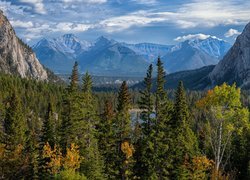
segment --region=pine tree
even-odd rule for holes
[[[7,159],[4,159],[4,164],[2,168],[4,168],[6,172],[4,172],[3,177],[6,177],[6,179],[13,179],[17,177],[22,177],[22,175],[25,169],[24,168],[28,162],[24,161],[25,155],[24,150],[27,139],[27,120],[23,113],[24,111],[21,104],[21,100],[16,91],[15,90],[9,99],[8,98],[7,104],[3,127],[4,127],[4,133],[5,131],[3,142],[3,147],[4,147],[1,153],[5,155],[2,157]]]
[[[114,157],[115,147],[115,133],[114,135],[115,130],[114,126],[115,114],[111,100],[110,99],[105,101],[104,108],[103,112],[100,117],[100,121],[98,125],[98,134],[99,148],[104,159],[104,169],[108,179],[114,179],[115,177],[114,169],[115,169]]]
[[[153,111],[153,101],[152,82],[152,78],[153,68],[152,63],[148,68],[146,77],[144,79],[144,86],[146,88],[142,91],[140,91],[141,97],[139,103],[139,107],[141,110],[140,118],[142,121],[140,129],[141,134],[137,136],[137,141],[135,145],[136,149],[135,156],[136,160],[135,169],[135,174],[137,177],[146,178],[151,176],[152,170],[152,161],[154,154],[154,150],[152,144],[152,139],[153,133],[152,129],[154,124],[154,120],[152,116],[154,112]],[[136,125],[139,126],[139,124]]]
[[[118,134],[120,139],[120,141],[122,141],[130,138],[131,128],[131,121],[129,111],[131,104],[131,97],[128,90],[128,87],[125,80],[123,82],[120,88],[118,95],[117,115]]]
[[[69,92],[72,92],[77,90],[78,88],[79,77],[78,72],[78,64],[76,61],[73,67],[72,73],[70,79]]]
[[[145,89],[144,91],[140,91],[141,97],[140,101],[139,102],[139,106],[142,111],[140,115],[141,115],[142,125],[143,134],[148,137],[151,131],[152,122],[153,106],[153,101],[152,82],[152,78],[153,68],[152,64],[148,67],[147,75],[144,79],[144,83]]]
[[[88,94],[91,95],[92,95],[92,82],[93,84],[92,79],[89,73],[88,72],[86,73],[85,74],[82,80],[83,80],[82,90],[83,92]]]
[[[174,109],[173,115],[170,125],[171,123],[171,135],[173,142],[172,140],[171,147],[171,153],[173,157],[174,166],[171,172],[173,177],[177,178],[178,174],[178,170],[181,171],[183,170],[181,168],[185,160],[185,158],[192,158],[192,156],[198,152],[198,148],[197,139],[190,127],[190,115],[187,102],[183,84],[181,80],[176,91]]]
[[[46,164],[48,163],[48,159],[43,157],[43,149],[46,144],[48,144],[53,149],[56,144],[55,139],[55,123],[53,107],[52,103],[50,102],[48,105],[48,107],[44,122],[42,128],[41,136],[40,140],[39,149],[40,153],[39,151],[39,176],[45,178],[47,175],[48,177],[48,171],[44,168],[46,168]]]
[[[183,123],[188,123],[189,114],[188,109],[188,107],[185,94],[183,83],[184,82],[180,81],[175,94],[174,114],[173,119],[171,123],[172,128],[176,128],[180,127]]]
[[[45,120],[43,124],[41,140],[42,146],[43,146],[48,142],[52,148],[53,146],[54,148],[55,142],[55,119],[53,107],[52,103],[49,103],[48,105],[48,109],[46,115]]]
[[[117,178],[122,179],[127,179],[131,173],[131,162],[128,162],[125,155],[122,151],[121,146],[122,148],[122,144],[126,142],[130,144],[131,139],[130,134],[131,136],[131,120],[129,111],[131,104],[130,93],[129,95],[128,87],[126,83],[126,81],[124,81],[119,89],[118,98],[117,112],[115,125],[116,130],[115,134],[116,140],[116,146],[115,159],[117,171]],[[124,164],[126,162],[129,164]]]
[[[76,137],[76,133],[75,128],[78,125],[74,122],[78,121],[75,119],[80,118],[80,117],[78,113],[79,111],[79,90],[78,85],[79,81],[78,74],[78,66],[77,62],[75,62],[70,79],[70,83],[63,95],[63,104],[62,117],[62,121],[60,131],[61,136],[60,143],[61,146],[64,154],[66,153],[66,148],[70,146],[70,144],[75,142]]]
[[[80,154],[84,157],[84,161],[81,164],[80,170],[87,178],[92,179],[104,179],[103,170],[103,160],[98,148],[98,144],[96,128],[99,120],[98,119],[95,101],[92,91],[92,80],[90,75],[87,72],[83,77],[82,91],[80,95],[79,104],[80,109],[79,113],[79,118],[77,121],[77,126],[80,128],[75,130],[79,133],[78,136],[78,142],[80,149]]]
[[[168,178],[169,174],[168,170],[171,165],[169,154],[169,145],[171,140],[168,133],[169,129],[169,122],[171,118],[172,112],[172,105],[168,99],[166,91],[164,90],[165,82],[165,72],[160,58],[158,58],[157,65],[157,87],[156,92],[155,113],[155,123],[153,129],[152,128],[153,134],[152,139],[154,152],[154,156],[152,159],[153,164],[151,169],[155,169],[151,172],[152,179],[157,178],[161,179]]]
[[[24,151],[25,151],[25,156],[27,159],[27,164],[28,162],[26,173],[23,174],[24,177],[26,177],[26,179],[39,179],[39,136],[38,129],[39,131],[38,123],[38,119],[37,115],[31,114],[29,118],[28,119],[28,124],[27,139]]]
[[[15,146],[20,144],[24,146],[26,141],[26,136],[25,134],[27,130],[27,123],[23,113],[23,111],[20,97],[18,96],[16,92],[14,92],[10,98],[7,106],[6,113],[4,121],[4,127],[7,139],[6,143],[10,144]]]

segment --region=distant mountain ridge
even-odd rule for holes
[[[98,38],[94,42],[82,41],[72,34],[66,34],[61,37],[53,39],[43,39],[33,46],[33,48],[41,62],[46,66],[50,68],[57,73],[69,73],[74,62],[78,60],[81,67],[81,71],[88,71],[97,75],[112,75],[116,76],[118,72],[122,76],[133,75],[140,76],[145,74],[146,68],[144,67],[151,63],[155,64],[158,56],[161,56],[165,65],[165,68],[168,73],[184,70],[194,69],[209,65],[217,64],[231,46],[229,43],[212,37],[205,39],[194,39],[183,42],[176,45],[165,45],[149,43],[130,44],[122,42],[122,43],[102,36]]]
[[[226,83],[232,85],[234,82],[239,87],[250,90],[250,22],[245,27],[243,31],[237,38],[234,44],[226,54],[222,60],[216,65],[205,66],[205,67],[199,69],[184,71],[179,72],[170,74],[166,76],[166,88],[172,89],[176,88],[179,81],[183,81],[185,87],[191,90],[201,90],[213,88],[214,86],[219,85]],[[141,88],[143,83],[139,83],[135,85],[134,84],[134,88]]]
[[[175,45],[165,45],[149,43],[145,43],[131,44],[123,43],[123,45],[131,49],[138,54],[139,54],[145,57],[145,58],[148,62],[153,63],[155,62],[158,56],[162,56],[161,57],[170,52],[174,46]]]
[[[83,73],[87,71],[95,75],[114,76],[133,76],[137,77],[138,76],[143,77],[145,73],[145,70],[149,65],[141,55],[137,55],[134,51],[124,46],[120,43],[113,40],[108,39],[102,36],[95,41],[90,49],[81,53],[78,57],[79,61],[80,69]]]
[[[171,49],[166,55],[162,57],[165,67],[168,73],[171,73],[186,70],[191,70],[200,68],[204,66],[213,65],[217,64],[220,61],[230,48],[231,46],[230,44],[224,41],[214,37],[209,37],[205,39],[197,39],[197,38],[184,41],[171,48]]]
[[[91,43],[90,43],[86,41],[80,41],[75,35],[71,34],[66,34],[61,37],[52,39],[46,39],[44,38],[37,43],[37,44],[32,47],[36,54],[39,59],[44,66],[48,67],[57,73],[61,73],[68,72],[71,67],[72,67],[74,62],[77,58],[77,56],[90,47],[91,47]]]

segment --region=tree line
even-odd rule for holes
[[[153,65],[149,66],[144,82],[144,88],[138,92],[131,91],[124,80],[118,92],[102,93],[93,91],[91,75],[87,72],[80,78],[77,61],[74,65],[70,79],[70,83],[67,87],[17,78],[12,76],[0,75],[0,118],[1,122],[0,137],[0,179],[91,179],[95,180],[112,179],[120,179],[124,180],[131,179],[181,179],[186,180],[197,179],[248,179],[250,175],[250,158],[249,154],[250,140],[250,134],[249,111],[242,98],[241,90],[234,85],[223,84],[205,92],[185,92],[183,81],[179,83],[178,88],[170,93],[165,88],[165,73],[162,61],[158,57],[156,71],[157,77],[153,78]],[[140,113],[133,123],[131,119],[131,111],[135,108],[140,108]],[[152,87],[156,83],[156,88]]]

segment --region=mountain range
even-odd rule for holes
[[[42,39],[32,47],[36,53],[41,63],[48,67],[57,73],[70,73],[73,65],[74,61],[78,61],[82,72],[88,71],[94,75],[115,76],[119,75],[122,76],[143,76],[148,65],[151,63],[155,64],[157,57],[162,56],[166,71],[169,73],[185,70],[196,69],[208,65],[217,64],[222,58],[231,46],[229,43],[214,37],[209,37],[205,39],[193,39],[187,40],[176,45],[165,45],[149,43],[130,44],[113,40],[102,36],[93,42],[83,41],[72,34],[66,34],[61,37],[50,39]]]
[[[212,88],[217,85],[220,85],[225,82],[231,85],[235,82],[238,87],[245,89],[250,89],[250,22],[245,27],[242,33],[237,37],[236,41],[220,62],[216,65],[206,66],[199,69],[178,72],[170,74],[166,76],[166,88],[172,89],[177,87],[178,81],[183,81],[186,88],[193,90],[201,90],[208,89]],[[134,88],[141,88],[143,84],[140,83],[136,85],[135,84]]]
[[[130,44],[122,43],[102,37],[93,42],[81,41],[75,36],[71,34],[67,34],[61,37],[51,40],[43,39],[32,48],[37,52],[37,56],[46,58],[40,62],[50,65],[59,70],[62,66],[65,71],[70,71],[75,60],[80,59],[79,63],[81,71],[88,71],[99,75],[104,74],[110,76],[116,75],[116,77],[128,75],[135,77],[144,74],[149,63],[154,63],[154,59],[160,54],[166,52],[166,55],[161,55],[165,64],[169,61],[166,66],[170,72],[176,69],[171,66],[172,61],[178,62],[180,66],[189,69],[201,66],[201,64],[213,64],[212,61],[204,61],[204,57],[216,58],[220,62],[216,65],[211,65],[196,69],[183,71],[172,73],[166,76],[166,88],[175,88],[178,82],[182,80],[187,88],[193,90],[201,90],[208,89],[226,82],[230,84],[236,83],[237,86],[246,89],[250,89],[250,23],[248,23],[241,34],[237,37],[236,41],[226,54],[225,53],[229,47],[227,43],[219,39],[212,37],[204,39],[194,39],[182,42],[174,46],[169,46],[145,43],[141,44]],[[23,78],[30,78],[43,81],[52,81],[54,82],[59,80],[54,74],[40,63],[32,49],[16,36],[15,32],[8,20],[0,10],[0,72],[4,73],[17,75]],[[197,62],[201,61],[203,63],[194,63],[191,68],[187,64],[194,62],[195,57],[199,57]],[[189,52],[184,61],[180,57],[184,56],[185,52]],[[141,82],[133,87],[141,88]],[[170,57],[176,57],[176,60],[170,60]]]

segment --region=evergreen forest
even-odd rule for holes
[[[118,90],[94,90],[91,75],[87,73],[80,75],[76,61],[68,84],[55,84],[28,79],[23,79],[13,75],[0,74],[0,179],[25,179],[92,180],[131,180],[135,179],[150,180],[163,180],[167,179],[180,180],[203,180],[210,179],[215,180],[250,179],[250,140],[249,93],[238,88],[235,84],[229,85],[225,83],[206,91],[193,91],[185,90],[185,82],[180,81],[176,90],[165,90],[165,73],[162,61],[158,58],[156,69],[150,64],[145,75],[143,89],[137,90],[129,88],[125,80]]]

